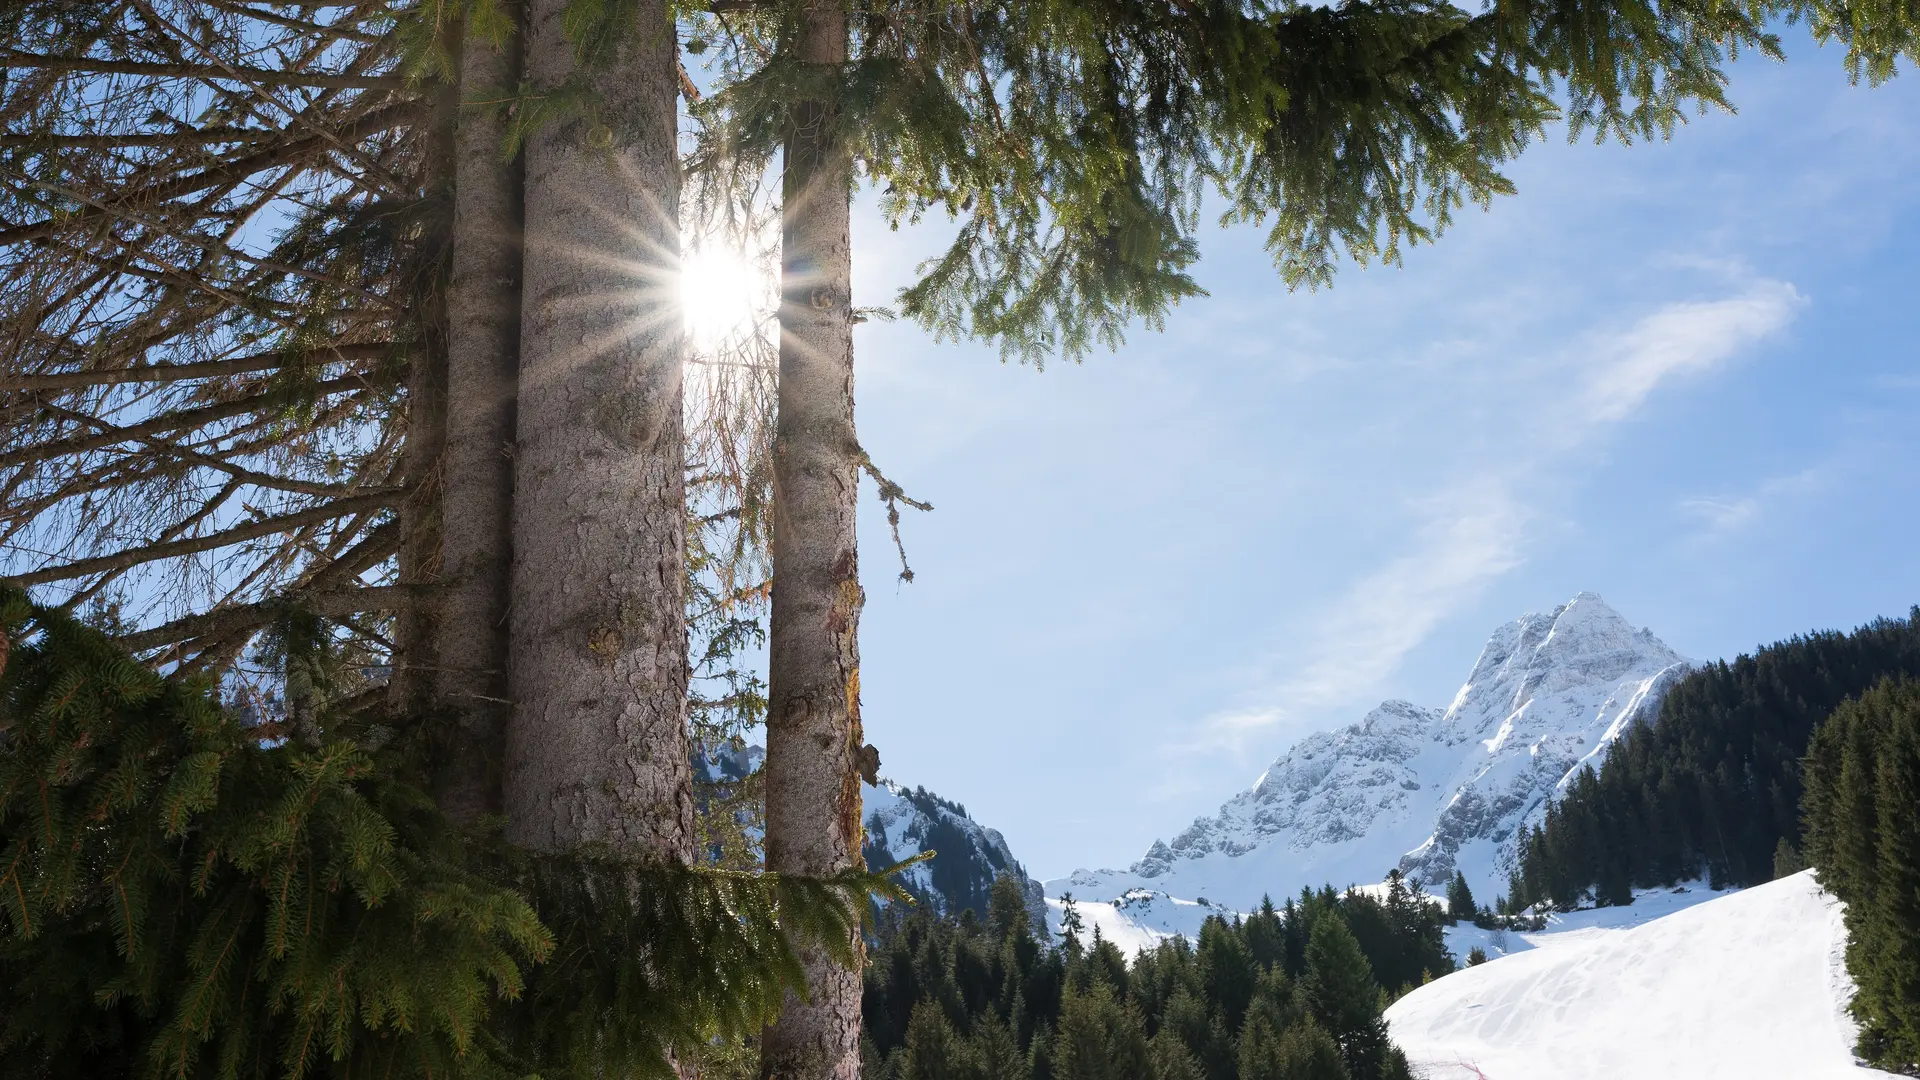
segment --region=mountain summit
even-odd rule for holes
[[[1514,862],[1514,838],[1543,815],[1549,798],[1587,763],[1597,765],[1613,741],[1630,726],[1655,715],[1665,691],[1685,673],[1689,663],[1646,629],[1636,629],[1595,594],[1584,592],[1549,612],[1528,614],[1493,631],[1465,683],[1445,710],[1426,708],[1404,701],[1387,701],[1347,728],[1308,736],[1286,752],[1247,790],[1168,841],[1157,841],[1126,871],[1081,871],[1046,884],[1049,897],[1071,892],[1080,900],[1114,900],[1122,910],[1173,912],[1175,896],[1248,910],[1267,894],[1278,898],[1308,886],[1378,883],[1395,866],[1436,891],[1459,869],[1483,903],[1504,891]],[[1186,929],[1172,924],[1148,932]]]

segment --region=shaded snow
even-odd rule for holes
[[[1471,949],[1479,946],[1491,959],[1535,948],[1533,939],[1537,934],[1580,935],[1592,931],[1630,928],[1719,897],[1730,895],[1731,890],[1715,890],[1696,880],[1667,888],[1637,890],[1632,905],[1588,909],[1548,915],[1546,928],[1536,933],[1502,930],[1486,930],[1465,922],[1445,928],[1444,935],[1447,947],[1457,964],[1464,966]],[[1567,937],[1555,937],[1556,941],[1573,940]]]
[[[1111,941],[1128,955],[1157,946],[1162,941],[1177,935],[1195,941],[1206,918],[1216,915],[1231,921],[1246,914],[1207,901],[1176,898],[1155,890],[1138,889],[1109,900],[1084,900],[1075,895],[1075,907],[1083,923],[1082,944],[1090,944],[1096,928],[1102,938]],[[1048,896],[1046,900],[1047,928],[1056,940],[1062,937],[1066,903],[1065,898]]]
[[[1844,938],[1840,904],[1820,890],[1810,871],[1741,892],[1715,894],[1703,888],[1647,893],[1630,906],[1562,915],[1542,933],[1513,935],[1522,947],[1511,954],[1433,981],[1395,1002],[1385,1013],[1393,1035],[1425,1080],[1615,1080],[1622,1077],[1674,1077],[1689,1080],[1857,1080],[1890,1075],[1856,1065],[1850,1050],[1856,1032],[1844,1009],[1851,990],[1841,960]]]

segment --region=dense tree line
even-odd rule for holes
[[[1842,701],[1869,690],[1889,675],[1920,676],[1920,608],[1905,620],[1880,619],[1850,633],[1824,632],[1801,636],[1692,672],[1670,690],[1655,721],[1622,736],[1598,771],[1584,769],[1522,844],[1520,864],[1512,878],[1508,903],[1514,910],[1541,903],[1563,908],[1589,900],[1605,904],[1629,903],[1633,887],[1659,886],[1704,875],[1717,886],[1746,886],[1764,882],[1794,863],[1801,844],[1802,759],[1816,728]]]
[[[1210,916],[1193,942],[1177,936],[1130,959],[1101,935],[1068,934],[1058,946],[1037,936],[1016,881],[1005,875],[995,883],[987,911],[943,919],[927,912],[895,913],[883,923],[864,981],[863,1075],[872,1080],[1391,1080],[1409,1076],[1406,1059],[1389,1041],[1381,1014],[1388,1000],[1454,968],[1441,939],[1440,907],[1394,880],[1384,898],[1322,889],[1233,920]],[[1070,905],[1067,923],[1079,927],[1079,912]]]
[[[1910,1072],[1920,1067],[1920,681],[1890,679],[1837,709],[1815,734],[1804,764],[1805,851],[1823,886],[1846,903],[1847,968],[1858,989],[1850,1008],[1862,1027],[1857,1050],[1876,1066]]]

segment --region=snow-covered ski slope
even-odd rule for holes
[[[1676,1080],[1859,1080],[1890,1075],[1856,1065],[1851,1050],[1855,1030],[1844,1009],[1852,989],[1844,970],[1841,907],[1805,873],[1736,893],[1650,894],[1630,907],[1575,913],[1542,933],[1522,935],[1513,953],[1431,982],[1395,1002],[1385,1014],[1394,1037],[1426,1080],[1618,1080],[1633,1078]]]

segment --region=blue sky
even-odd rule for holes
[[[889,475],[938,508],[903,525],[917,581],[901,587],[881,509],[862,503],[864,717],[888,775],[961,801],[1040,876],[1124,863],[1244,787],[1300,734],[1349,723],[1386,697],[1444,706],[1494,625],[1589,589],[1693,659],[1727,656],[1805,629],[1849,626],[1920,603],[1920,362],[1920,168],[1920,82],[1911,74],[1877,90],[1848,86],[1836,52],[1789,33],[1789,64],[1746,59],[1732,69],[1737,116],[1702,116],[1668,142],[1624,147],[1548,139],[1510,168],[1520,194],[1463,215],[1440,245],[1412,250],[1403,268],[1345,269],[1328,292],[1288,294],[1250,228],[1209,234],[1197,276],[1211,295],[1180,307],[1163,334],[1133,333],[1125,349],[1042,370],[1002,364],[991,347],[935,344],[910,324],[866,324],[856,338],[861,439]],[[855,230],[857,302],[885,303],[937,237],[888,231],[866,212]]]

